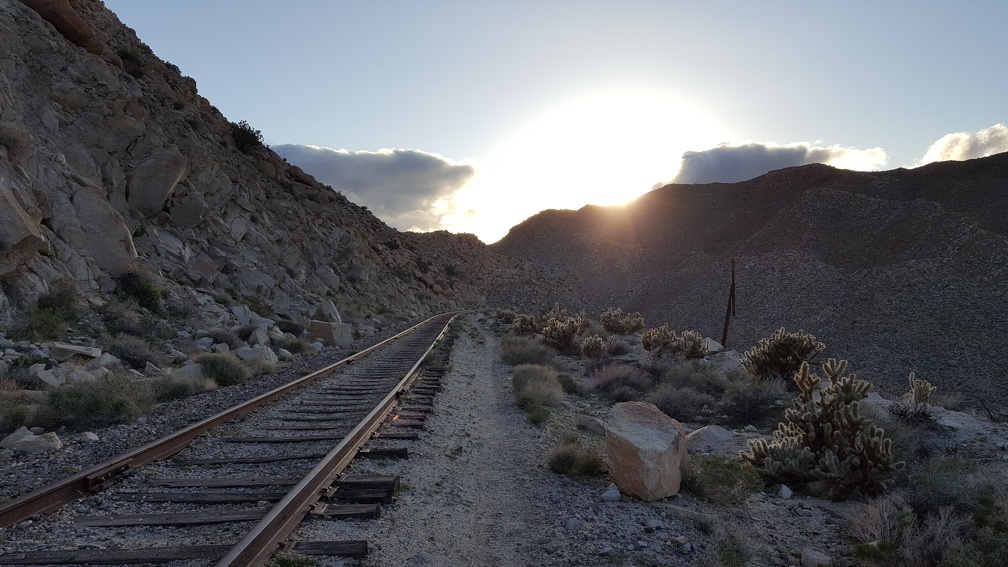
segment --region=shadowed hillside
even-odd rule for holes
[[[729,348],[744,350],[779,327],[812,332],[827,344],[827,355],[849,358],[860,375],[894,392],[905,390],[907,374],[913,370],[945,391],[962,390],[972,396],[1002,395],[995,385],[1003,373],[998,363],[1008,338],[1008,298],[1004,289],[1008,256],[1008,153],[978,160],[939,163],[916,169],[869,173],[840,170],[819,164],[778,170],[748,181],[734,184],[669,185],[648,193],[624,207],[586,207],[576,211],[545,211],[515,227],[491,249],[567,274],[572,281],[579,282],[592,310],[615,306],[643,312],[651,326],[666,323],[677,329],[693,328],[720,339],[730,279],[730,259],[737,262],[737,310],[728,339]]]

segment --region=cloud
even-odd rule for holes
[[[947,134],[932,144],[918,165],[922,165],[936,161],[963,160],[984,157],[1008,151],[1008,127],[1002,122],[991,127],[973,134],[963,132]]]
[[[889,158],[882,148],[859,149],[842,147],[837,145],[826,147],[805,143],[782,145],[771,142],[750,142],[739,145],[721,145],[708,150],[683,153],[681,169],[672,182],[685,183],[735,182],[753,178],[775,169],[814,163],[822,163],[841,168],[857,170],[878,170],[884,168]]]
[[[476,170],[470,165],[459,164],[442,156],[417,150],[399,149],[382,149],[376,152],[360,151],[356,152],[304,145],[278,145],[271,148],[291,163],[297,165],[320,181],[343,193],[354,202],[366,206],[377,216],[391,226],[401,230],[429,231],[443,228],[441,220],[451,207],[452,196],[469,182]]]

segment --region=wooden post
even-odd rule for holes
[[[727,349],[727,344],[726,344],[729,326],[730,318],[735,315],[735,260],[731,259],[731,281],[728,302],[724,324],[721,345]]]

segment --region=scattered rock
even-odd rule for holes
[[[830,557],[818,551],[807,548],[802,550],[801,559],[801,567],[832,567],[833,563]]]
[[[37,454],[60,449],[63,445],[57,434],[53,432],[45,433],[38,435],[33,433],[27,428],[23,426],[18,429],[0,441],[0,448],[6,448],[18,453]]]
[[[726,429],[718,425],[708,425],[689,433],[686,437],[686,443],[688,450],[693,451],[711,449],[734,439],[734,434]]]

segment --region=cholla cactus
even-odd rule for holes
[[[672,345],[678,338],[675,331],[669,330],[665,324],[660,327],[649,329],[643,332],[641,340],[642,345],[653,357],[657,358],[670,349]]]
[[[778,378],[786,380],[794,376],[804,362],[811,363],[825,349],[825,345],[819,341],[813,336],[802,331],[795,333],[786,333],[784,328],[780,328],[769,338],[761,339],[758,345],[745,352],[743,360],[744,367],[754,376],[763,379],[769,379]]]
[[[932,397],[937,389],[927,381],[915,378],[915,375],[912,371],[909,376],[909,391],[906,396],[910,402],[917,404],[931,404]]]
[[[707,355],[708,351],[704,338],[698,331],[683,331],[683,332],[673,344],[674,351],[687,359],[702,358]]]
[[[590,358],[597,359],[602,358],[607,351],[607,343],[597,334],[596,334],[586,338],[580,343],[580,350],[583,356]]]
[[[561,352],[570,352],[574,349],[577,336],[584,331],[587,323],[582,315],[570,316],[550,317],[541,332],[543,336],[543,343],[555,348]]]
[[[749,442],[751,452],[740,452],[741,458],[756,467],[765,478],[773,482],[803,485],[815,481],[824,481],[828,486],[827,495],[840,500],[855,490],[870,494],[882,492],[891,482],[886,475],[902,466],[903,462],[895,462],[892,455],[892,441],[860,411],[860,401],[867,397],[872,384],[857,379],[854,373],[843,377],[848,361],[830,359],[821,367],[830,381],[830,386],[816,392],[821,379],[810,372],[808,363],[803,363],[794,378],[799,393],[785,414],[785,419],[774,432],[772,441],[757,439]]]
[[[606,330],[612,333],[623,335],[635,333],[642,329],[644,324],[644,318],[640,313],[635,312],[624,315],[621,309],[615,308],[611,308],[603,312],[600,318],[601,323]]]
[[[535,316],[524,314],[518,314],[514,316],[513,327],[515,334],[520,335],[533,335],[539,332],[541,328]]]

